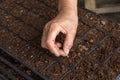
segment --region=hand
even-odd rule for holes
[[[41,44],[42,47],[48,49],[54,54],[57,56],[67,56],[69,52],[69,51],[73,45],[73,43],[76,33],[78,22],[78,16],[75,14],[68,13],[64,12],[62,12],[58,14],[57,17],[56,17],[45,25],[43,32],[43,34]],[[55,41],[56,37],[60,32],[61,32],[66,35],[63,45],[63,48],[64,49],[60,49],[60,48],[62,45],[61,43]]]

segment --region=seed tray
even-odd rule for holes
[[[54,0],[31,0],[3,0],[0,4],[0,49],[5,52],[4,54],[8,56],[12,55],[15,59],[16,61],[18,58],[21,63],[22,66],[24,64],[30,67],[33,71],[37,73],[36,75],[46,80],[114,80],[120,73],[120,41],[120,35],[119,37],[120,29],[120,24],[118,23],[113,22],[99,15],[84,9],[80,8],[78,10],[79,19],[79,23],[75,40],[74,41],[74,45],[71,50],[68,58],[66,57],[56,57],[47,50],[42,48],[40,44],[43,30],[44,27],[47,22],[52,19],[57,15],[57,10],[55,6],[56,6],[58,2]],[[57,40],[63,43],[64,39],[65,36],[64,36],[60,34],[57,38],[56,40]],[[20,74],[16,72],[15,76],[15,77],[20,78],[16,74]],[[40,80],[37,78],[33,78],[33,80]],[[13,64],[17,65],[17,63],[18,62],[14,63],[10,63]],[[1,76],[7,76],[8,74],[3,75],[0,75]],[[23,73],[26,69],[22,69]],[[0,65],[4,66],[2,62]],[[24,76],[25,80],[29,80],[31,79],[26,79]],[[7,61],[10,61],[9,57]],[[14,72],[11,70],[10,68],[10,72]],[[1,57],[3,55],[1,54],[0,54]],[[29,74],[29,70],[28,72],[27,74]],[[1,72],[3,73],[3,71],[0,71]],[[33,76],[34,74],[30,75]],[[5,70],[7,70],[6,67]]]

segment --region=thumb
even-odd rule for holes
[[[68,56],[69,52],[73,45],[74,37],[75,39],[75,34],[66,34],[66,37],[64,42],[63,49],[65,53],[66,56]]]

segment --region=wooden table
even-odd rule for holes
[[[114,4],[110,5],[112,4],[107,4],[102,6],[98,8],[96,5],[96,0],[85,0],[85,8],[97,13],[101,14],[102,13],[107,13],[120,12],[120,3],[118,4]]]

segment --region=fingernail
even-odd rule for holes
[[[70,49],[65,48],[64,51],[65,52],[65,56],[67,56],[68,58],[69,50]]]

